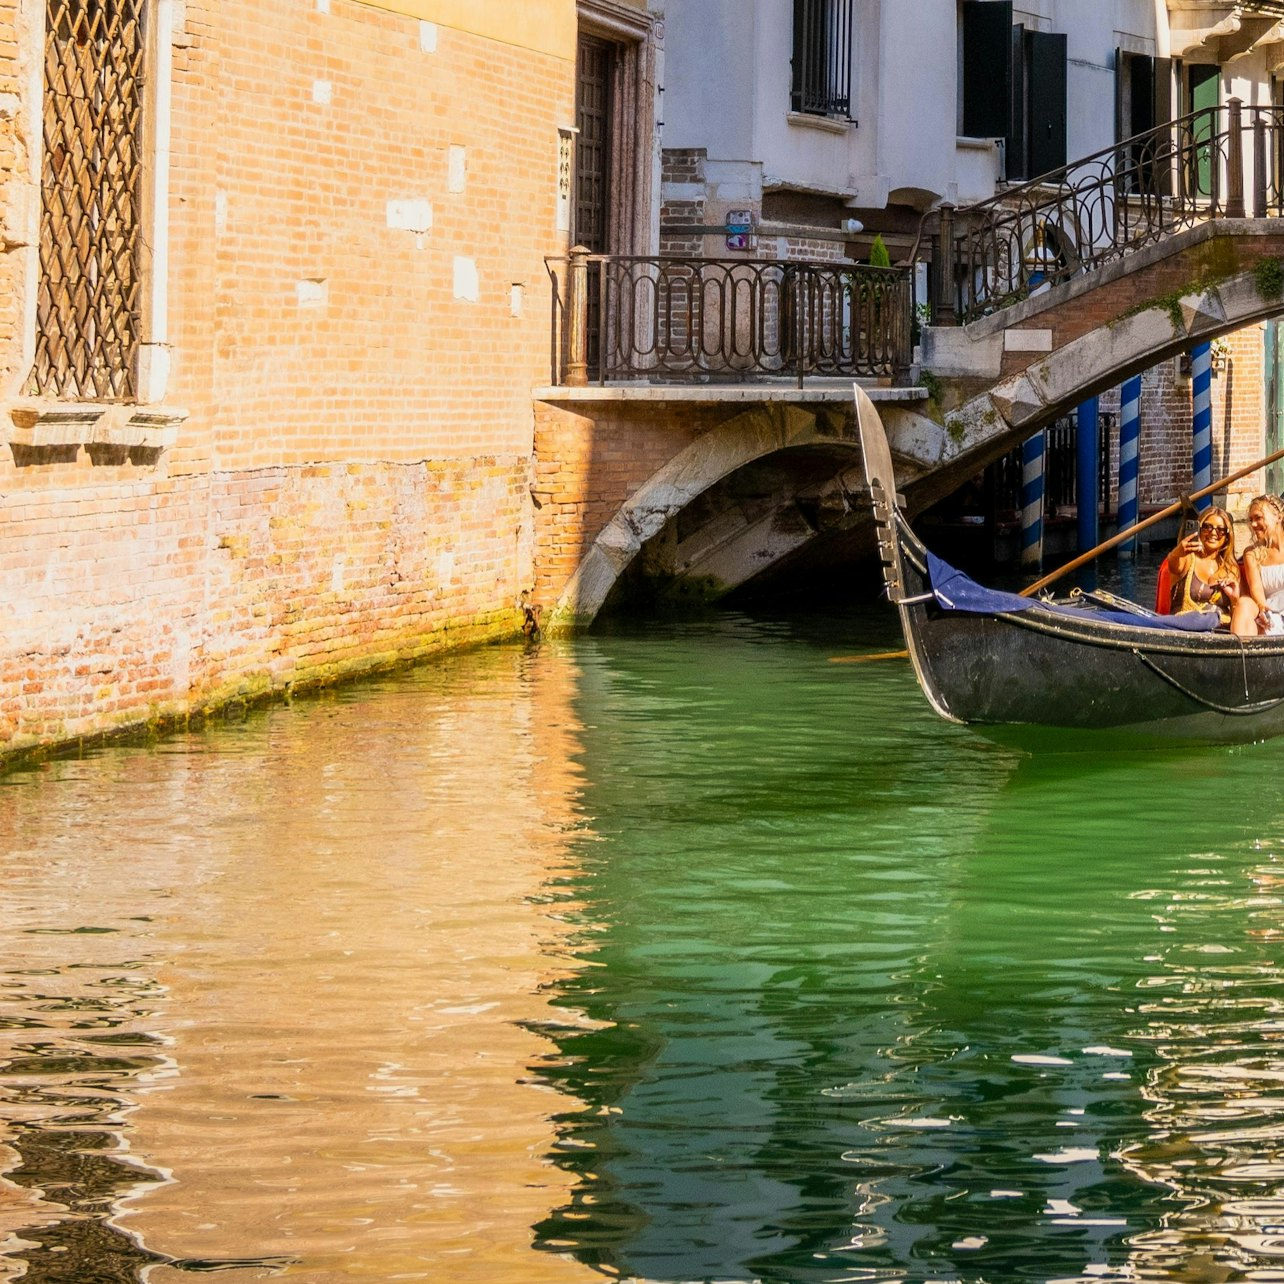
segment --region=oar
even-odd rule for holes
[[[1235,481],[1284,457],[1284,447],[1248,466],[1231,473],[1190,495],[1173,502],[1157,512],[1125,529],[1019,591],[1019,596],[1027,597],[1072,571],[1077,569],[1142,530],[1190,506],[1196,501],[1217,491]],[[851,663],[908,657],[906,649],[855,656],[830,657],[832,662]]]

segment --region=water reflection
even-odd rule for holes
[[[1275,929],[1267,926],[1283,815],[1275,748],[1026,756],[920,718],[908,678],[846,671],[842,690],[788,641],[772,654],[759,634],[702,665],[687,650],[683,668],[617,642],[587,665],[581,719],[614,735],[585,734],[592,771],[584,800],[609,848],[583,852],[584,968],[563,986],[564,1001],[602,1024],[563,1036],[542,1072],[584,1107],[565,1112],[560,1160],[578,1179],[575,1198],[539,1228],[542,1242],[621,1276],[784,1280],[1273,1278],[1284,1221],[1274,1193],[1279,1175]]]
[[[1279,955],[1284,815],[1279,745],[1158,753],[1023,754],[938,722],[903,666],[833,667],[825,655],[851,647],[849,621],[761,622],[734,617],[523,652],[494,651],[146,748],[117,749],[0,779],[0,1169],[0,1279],[169,1283],[211,1271],[228,1280],[785,1280],[1266,1280],[1283,1277],[1284,1019]]]
[[[575,665],[551,649],[539,654],[492,651],[407,678],[253,716],[242,725],[49,766],[0,782],[0,831],[9,834],[0,898],[4,958],[22,963],[0,976],[6,1064],[0,1071],[9,1154],[0,1214],[9,1279],[167,1281],[214,1269],[227,1281],[296,1276],[310,1281],[420,1279],[492,1279],[559,1280],[584,1276],[575,1262],[530,1251],[529,1226],[566,1194],[567,1177],[549,1162],[552,1099],[524,1070],[544,1047],[545,989],[562,965],[564,908],[548,890],[563,877],[568,837],[580,831],[577,729],[569,701]]]

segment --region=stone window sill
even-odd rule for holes
[[[188,418],[188,411],[173,406],[54,402],[27,399],[11,404],[8,439],[15,456],[23,462],[51,462],[74,456],[80,447],[88,448],[92,457],[101,453],[103,462],[113,462],[117,453],[139,463],[155,463],[163,451],[175,443],[179,427]]]
[[[812,129],[838,135],[844,135],[856,127],[856,121],[807,113],[788,111],[786,117],[788,125]]]

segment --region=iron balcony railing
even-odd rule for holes
[[[554,381],[571,385],[597,381],[705,381],[817,376],[890,378],[908,367],[911,354],[912,287],[908,269],[806,262],[600,255],[578,247],[565,259],[548,261],[554,284]]]
[[[1233,98],[1221,107],[1200,110],[1131,138],[974,205],[956,209],[948,204],[924,217],[918,250],[930,245],[933,266],[932,313],[936,325],[971,321],[1140,249],[1182,229],[1213,218],[1261,217],[1284,214],[1284,107],[1244,107]]]

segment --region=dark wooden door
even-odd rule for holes
[[[574,240],[596,253],[608,252],[609,207],[613,84],[615,45],[589,35],[579,37],[577,68],[577,127]]]

